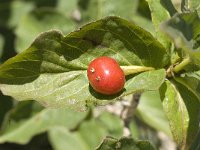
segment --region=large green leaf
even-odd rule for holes
[[[160,89],[160,93],[164,109],[169,120],[169,122],[172,134],[174,139],[181,148],[182,149],[188,149],[197,133],[199,126],[199,118],[200,104],[196,95],[185,87],[185,86],[177,82],[173,81],[175,83],[173,84],[167,80],[161,87]]]
[[[116,138],[118,138],[122,136],[123,124],[119,117],[118,117],[107,112],[105,112],[96,118],[93,118],[90,120],[82,122],[79,127],[77,131],[73,132],[71,132],[65,127],[56,127],[52,128],[49,132],[49,137],[52,145],[55,150],[66,150],[64,149],[82,150],[95,149],[105,136],[110,135],[108,136],[113,136]],[[106,119],[110,118],[109,119],[109,120]],[[112,126],[109,125],[113,124],[112,125]]]
[[[83,27],[79,30],[71,33],[64,37],[59,31],[51,31],[41,34],[27,50],[4,63],[0,68],[0,82],[2,83],[0,87],[3,93],[14,97],[19,100],[26,100],[33,99],[38,101],[47,107],[63,107],[67,106],[74,107],[78,109],[83,109],[89,105],[93,105],[104,104],[112,101],[119,97],[139,91],[152,90],[157,90],[165,78],[165,70],[163,69],[142,73],[135,76],[131,75],[127,77],[127,81],[123,92],[118,95],[114,95],[109,97],[98,94],[90,87],[87,79],[86,70],[89,63],[95,58],[101,56],[108,56],[114,58],[120,65],[127,66],[133,65],[148,66],[154,67],[156,69],[164,67],[168,62],[168,55],[162,45],[158,42],[146,31],[120,18],[114,17],[109,17],[104,19],[91,23]]]
[[[126,137],[124,137],[120,139],[119,140],[111,137],[106,137],[108,138],[105,138],[103,142],[101,144],[97,149],[98,150],[115,150],[113,149],[122,150],[155,150],[154,146],[149,142],[147,141],[135,141],[134,139]]]
[[[31,139],[32,137],[36,135],[47,131],[56,126],[64,126],[68,128],[69,129],[76,127],[79,122],[82,121],[87,114],[87,112],[75,112],[69,109],[45,109],[41,110],[41,106],[38,106],[38,104],[32,102],[26,101],[28,102],[20,102],[10,113],[7,117],[7,119],[5,120],[2,132],[0,136],[0,143],[11,142],[23,144],[28,143]]]
[[[155,129],[162,131],[169,136],[171,136],[170,128],[169,127],[169,123],[164,113],[158,91],[150,91],[143,93],[140,99],[140,101],[136,111],[136,115],[139,119]]]
[[[171,5],[170,1],[160,0],[145,0],[148,2],[151,13],[152,21],[154,25],[156,32],[156,36],[159,41],[168,49],[169,49],[170,45],[169,39],[167,39],[166,35],[165,35],[160,31],[160,27],[161,23],[169,19],[170,17],[170,12],[168,12],[167,8],[164,8],[168,6],[170,7],[170,10],[174,10],[174,8],[172,4]]]
[[[71,19],[63,14],[54,9],[50,8],[39,8],[41,9],[37,9],[31,12],[26,14],[22,19],[19,24],[17,29],[16,30],[17,39],[16,40],[16,48],[18,52],[21,52],[27,48],[32,42],[37,35],[42,32],[52,29],[58,29],[62,31],[62,32],[66,34],[75,29],[75,22]]]

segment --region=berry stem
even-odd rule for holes
[[[125,75],[128,75],[137,73],[147,71],[155,70],[155,69],[151,67],[139,66],[120,66],[123,71]]]

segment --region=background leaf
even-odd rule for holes
[[[200,68],[200,58],[199,60],[200,52],[200,41],[199,37],[200,33],[200,19],[196,11],[192,12],[189,12],[179,13],[175,15],[170,19],[162,24],[162,26],[163,32],[164,32],[172,39],[178,49],[179,49],[178,54],[179,52],[179,57],[182,58],[187,57],[187,55],[189,55],[192,62],[191,62],[190,66],[185,68],[185,70],[193,71],[195,70],[199,70]]]
[[[169,122],[172,133],[174,139],[177,143],[182,149],[188,149],[197,133],[199,126],[199,118],[200,104],[196,95],[190,91],[185,87],[177,82],[173,81],[174,85],[168,81],[167,81],[161,86],[160,91],[160,93],[164,109],[169,120]]]
[[[57,150],[71,149],[76,150],[83,149],[81,150],[95,149],[100,142],[104,137],[108,135],[113,136],[116,138],[122,136],[122,122],[119,117],[111,114],[107,112],[103,113],[99,116],[90,120],[87,120],[81,123],[77,131],[73,132],[70,132],[67,128],[63,127],[56,127],[51,129],[49,133],[49,137],[54,149]],[[87,133],[91,131],[93,131],[89,134]],[[111,122],[112,126],[109,125]]]
[[[21,52],[27,48],[39,33],[52,29],[56,29],[60,30],[65,34],[66,34],[75,29],[75,23],[71,18],[67,17],[58,11],[54,9],[50,8],[39,8],[41,9],[37,9],[31,12],[26,14],[20,22],[17,29],[16,30],[17,39],[16,42],[16,48],[18,52]]]
[[[9,0],[7,1],[1,1],[0,4],[0,12],[1,16],[0,21],[0,27],[6,27],[13,28],[17,26],[19,22],[19,21],[23,16],[25,14],[29,12],[34,9],[34,4],[29,1],[16,0],[12,1],[13,0]]]
[[[103,142],[101,144],[97,149],[98,150],[112,149],[127,150],[152,150],[156,149],[151,145],[151,143],[147,141],[136,141],[131,138],[125,137],[122,138],[118,140],[114,138],[110,137],[106,137],[108,138],[105,138]]]
[[[120,16],[127,19],[131,19],[131,18],[133,15],[138,2],[137,0],[134,1],[130,0],[117,0],[119,1],[112,0],[106,1],[108,0],[100,0],[94,1],[86,0],[88,1],[83,0],[79,0],[78,3],[79,9],[82,15],[83,20],[88,21],[93,20],[100,19],[109,15],[112,16],[110,15]],[[124,5],[123,6],[123,7],[120,6]]]
[[[37,106],[39,104],[28,101],[27,102],[19,103],[19,105],[12,110],[6,120],[5,120],[2,132],[0,136],[0,143],[11,142],[17,143],[24,144],[30,141],[31,138],[36,135],[44,132],[55,126],[66,126],[68,129],[76,127],[77,124],[86,116],[87,112],[75,112],[71,110],[67,109],[45,109],[41,110],[41,106]],[[26,113],[22,112],[26,111]]]
[[[163,110],[162,104],[160,98],[159,92],[157,91],[147,91],[149,92],[144,92],[141,97],[140,100],[139,104],[136,110],[136,116],[141,120],[150,126],[157,130],[162,131],[169,136],[171,136],[171,132],[169,127],[169,123],[167,119]]]
[[[0,113],[0,128],[1,130],[2,129],[2,123],[5,116],[7,112],[11,109],[13,105],[12,102],[12,98],[7,96],[2,95],[2,93],[0,93],[0,100],[1,98],[0,103],[0,108],[1,106]],[[0,130],[0,132],[2,131]]]

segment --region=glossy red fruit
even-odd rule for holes
[[[117,62],[113,59],[109,57],[104,56],[94,59],[89,65],[89,66],[87,70],[87,74],[90,84],[93,88],[96,91],[102,94],[111,95],[115,94],[119,92],[123,89],[125,82],[125,77],[124,73]]]

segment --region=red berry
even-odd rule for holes
[[[113,59],[105,56],[94,59],[90,64],[87,70],[87,74],[90,84],[93,88],[96,91],[102,94],[110,95],[115,94],[119,92],[123,89],[125,82],[125,77],[124,73],[117,62]]]

